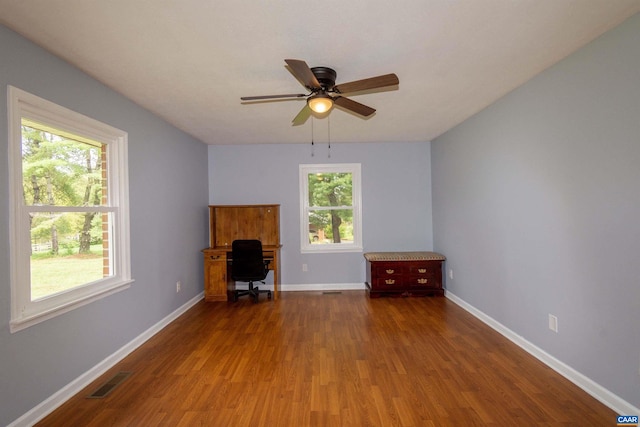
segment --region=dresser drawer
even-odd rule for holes
[[[394,289],[401,288],[406,286],[406,280],[401,276],[394,276],[396,277],[376,278],[372,279],[371,283],[375,289]]]
[[[432,287],[440,287],[440,281],[437,272],[440,267],[439,263],[419,262],[409,264],[408,268],[409,272],[407,276],[407,283],[411,288]]]
[[[417,276],[403,276],[400,275],[396,276],[391,276],[383,278],[378,277],[372,279],[371,283],[375,289],[389,289],[412,288],[436,288],[440,287],[440,284],[436,277],[431,275]]]
[[[428,274],[434,275],[436,270],[441,267],[439,263],[431,263],[424,262],[420,263],[412,263],[408,266],[409,274],[417,275],[421,275]]]
[[[377,277],[384,277],[399,276],[405,274],[407,268],[397,263],[375,263],[372,267],[372,274]]]
[[[413,288],[434,287],[440,287],[440,284],[435,275],[426,274],[422,275],[412,275],[407,278],[405,282],[407,285]]]

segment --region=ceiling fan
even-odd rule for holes
[[[305,123],[312,111],[320,114],[329,112],[334,104],[365,117],[372,115],[377,110],[340,95],[350,93],[398,85],[400,80],[394,73],[364,79],[336,85],[335,82],[337,74],[333,69],[326,67],[316,67],[310,68],[304,60],[284,59],[294,75],[310,92],[306,94],[289,94],[240,97],[242,101],[251,101],[290,98],[306,98],[307,103],[293,120],[293,125],[299,125]]]

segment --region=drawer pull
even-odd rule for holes
[[[391,269],[387,269],[386,272],[388,274],[393,274],[395,270]]]
[[[386,278],[385,283],[390,285],[395,283],[395,280],[393,279],[387,279]]]
[[[419,271],[417,272],[422,273],[426,273],[427,270],[423,268],[417,270]]]
[[[219,255],[211,255],[210,258],[212,260],[217,260],[221,258],[221,256]]]
[[[428,283],[428,279],[420,278],[422,279],[417,279],[417,282],[420,284],[426,284]]]

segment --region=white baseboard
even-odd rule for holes
[[[354,290],[366,290],[364,283],[332,283],[330,284],[306,284],[302,285],[294,284],[281,284],[279,287],[279,291],[287,292],[290,291],[331,291]]]
[[[326,284],[280,284],[278,288],[279,292],[302,291],[331,291],[354,290],[365,290],[366,288],[365,283],[330,283]],[[273,284],[263,284],[259,283],[259,289],[268,289],[273,291]],[[247,289],[248,285],[245,283],[239,283],[235,286],[239,289]]]
[[[501,334],[582,389],[590,395],[617,413],[622,415],[629,414],[635,415],[640,413],[640,409],[634,406],[561,361],[552,356],[484,313],[450,292],[446,291],[445,296],[450,300]]]
[[[205,297],[203,291],[180,307],[111,355],[83,374],[22,416],[11,423],[8,427],[14,427],[31,426],[42,419],[90,384],[165,327]]]

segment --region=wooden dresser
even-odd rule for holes
[[[408,296],[417,295],[444,295],[442,280],[443,263],[446,259],[443,255],[435,252],[370,252],[364,254],[367,264],[366,280],[365,284],[370,297],[378,297],[384,295]]]
[[[229,301],[236,286],[230,275],[230,264],[232,260],[232,242],[237,239],[257,239],[262,242],[264,258],[270,259],[269,269],[273,271],[273,298],[277,299],[280,269],[280,260],[279,205],[209,205],[210,225],[209,223],[210,247],[203,249],[204,259],[204,292],[206,301]]]

